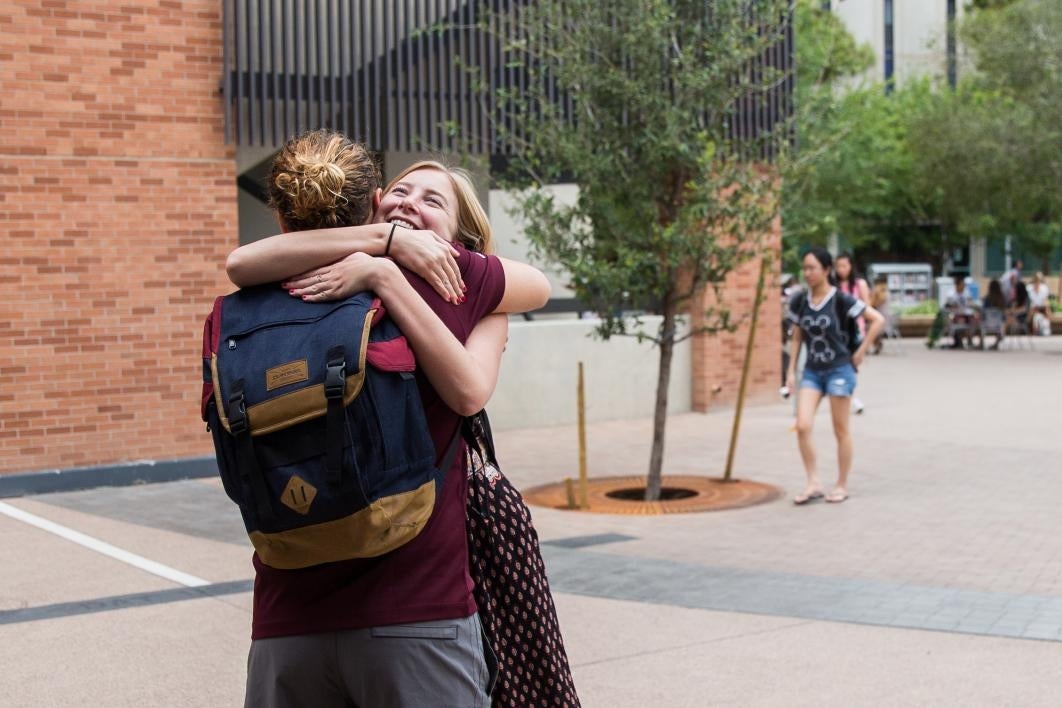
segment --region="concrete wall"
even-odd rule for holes
[[[640,344],[632,337],[616,337],[606,342],[588,337],[597,320],[577,319],[525,322],[514,319],[510,324],[510,338],[503,360],[498,387],[487,409],[494,427],[500,429],[571,424],[577,420],[576,391],[578,361],[584,362],[587,421],[596,421],[650,417],[653,413],[660,350],[647,343]],[[669,413],[688,412],[691,408],[691,348],[688,340],[678,346],[673,359],[669,392]],[[643,320],[649,332],[660,323],[660,317],[648,317]]]
[[[831,3],[832,11],[844,24],[858,44],[867,44],[872,48],[876,59],[875,64],[868,72],[867,78],[879,81],[883,80],[884,31],[883,0],[842,0]]]
[[[947,69],[946,39],[947,35],[947,0],[894,0],[894,76],[897,81],[919,76],[928,75],[945,78]],[[868,71],[867,78],[873,81],[884,81],[884,34],[885,30],[884,11],[884,0],[839,0],[832,3],[832,10],[842,21],[858,43],[871,45],[876,58],[874,67]],[[956,17],[961,21],[965,13],[963,0],[956,2]],[[960,76],[963,69],[963,49],[961,44],[958,48]]]
[[[608,394],[609,409],[600,413],[611,418],[629,418],[651,415],[657,368],[656,351],[627,338],[590,346],[579,335],[592,326],[570,315],[538,316],[525,333],[522,325],[513,325],[511,345],[503,364],[503,374],[511,364],[508,360],[526,343],[533,348],[536,357],[561,357],[571,371],[558,373],[541,368],[534,359],[527,362],[530,371],[543,373],[543,393],[513,391],[503,382],[492,406],[501,406],[505,416],[516,416],[524,409],[534,416],[536,403],[523,400],[531,394],[548,401],[559,400],[574,417],[574,363],[577,359],[567,353],[570,346],[577,346],[579,356],[587,356],[587,364],[611,373],[601,376],[607,381],[613,371],[627,372],[630,377]],[[730,309],[732,321],[739,324],[735,332],[700,333],[685,342],[677,355],[671,382],[671,411],[688,410],[706,411],[716,405],[731,405],[736,399],[746,348],[751,313],[759,271],[759,259],[735,269],[721,289],[722,303],[715,302],[709,289],[690,311],[693,323],[703,322],[702,312],[713,305]],[[748,394],[750,402],[773,401],[780,383],[781,354],[780,325],[781,313],[776,274],[772,274],[766,285],[751,366]],[[535,262],[528,255],[530,247],[518,221],[507,212],[512,202],[503,191],[490,191],[490,212],[500,255]],[[548,264],[534,263],[545,271],[553,286],[553,298],[572,298],[564,272]],[[766,237],[766,247],[776,262],[780,252],[781,230],[779,222]],[[574,203],[578,193],[575,185],[556,185],[554,192],[560,203]],[[557,330],[543,329],[542,346],[529,333],[544,322],[556,322]],[[503,399],[512,394],[520,399],[512,413]],[[564,343],[565,336],[578,345]]]
[[[571,298],[575,294],[566,287],[567,277],[562,270],[550,264],[537,261],[531,257],[531,246],[524,233],[518,218],[509,213],[514,203],[507,193],[501,190],[492,189],[489,193],[488,207],[492,225],[494,228],[497,253],[501,256],[533,263],[545,272],[552,285],[552,298]],[[578,186],[570,184],[561,184],[549,188],[559,205],[573,205],[578,197]]]

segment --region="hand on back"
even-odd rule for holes
[[[455,256],[457,252],[451,243],[431,230],[395,229],[389,253],[399,263],[425,280],[448,302],[458,303],[463,299],[465,288]],[[375,279],[386,260],[361,253],[354,253],[334,263],[316,268],[288,279],[281,284],[293,296],[309,301],[325,301],[343,299],[361,291],[373,289]]]
[[[456,259],[457,251],[452,243],[433,231],[399,228],[395,230],[389,254],[400,264],[422,278],[445,299],[449,302],[457,303],[463,298],[465,288]]]
[[[283,282],[282,286],[293,296],[307,301],[318,302],[344,299],[362,291],[374,289],[376,276],[381,266],[388,263],[383,259],[378,259],[363,253],[354,253],[332,264],[313,269]]]

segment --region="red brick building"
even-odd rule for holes
[[[227,285],[222,262],[237,238],[234,150],[224,143],[223,107],[217,90],[222,63],[222,23],[217,1],[112,2],[14,1],[0,7],[0,193],[0,377],[0,472],[29,471],[138,460],[162,460],[206,454],[209,446],[196,413],[200,371],[195,361],[206,301]]]
[[[231,288],[223,272],[224,257],[239,242],[237,148],[226,144],[226,95],[220,88],[250,85],[267,67],[248,60],[247,47],[225,48],[226,28],[247,18],[222,16],[233,5],[212,0],[103,1],[9,0],[0,7],[0,308],[0,474],[175,461],[178,468],[202,470],[213,450],[198,415],[202,321],[214,296]],[[733,400],[744,351],[746,329],[695,343],[694,408]],[[761,397],[776,389],[779,369],[778,304],[773,285],[761,315],[751,393]],[[727,284],[735,311],[750,309],[758,265],[750,263]],[[350,91],[367,85],[356,58],[346,62]],[[375,143],[385,150],[404,149],[392,130]],[[282,137],[289,113],[270,128]],[[343,85],[329,91],[329,100],[341,100]],[[380,118],[367,114],[362,132]],[[259,101],[269,94],[263,82]],[[401,64],[388,68],[402,76]]]

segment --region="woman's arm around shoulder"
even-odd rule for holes
[[[432,231],[405,229],[386,222],[363,225],[291,232],[266,238],[237,248],[227,257],[226,273],[235,286],[244,287],[290,279],[294,288],[303,287],[310,282],[318,282],[327,275],[327,267],[354,253],[363,253],[372,256],[388,255],[425,280],[448,301],[457,302],[463,289],[463,281],[455,258],[456,252],[450,243]]]
[[[230,280],[240,288],[278,281],[338,260],[355,252],[382,255],[391,224],[368,224],[358,226],[290,232],[261,239],[239,247],[230,253],[226,261],[226,272]]]
[[[504,293],[494,312],[503,313],[519,313],[532,311],[541,308],[548,302],[551,292],[551,286],[545,275],[535,267],[521,262],[499,257],[504,271],[505,283]]]

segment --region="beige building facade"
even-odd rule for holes
[[[893,80],[900,82],[912,77],[927,75],[945,80],[955,76],[962,68],[962,50],[951,28],[965,15],[965,0],[833,0],[824,4],[841,20],[858,43],[868,45],[874,50],[875,64],[868,72],[866,78],[877,81]]]

